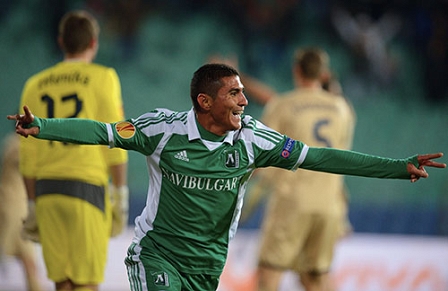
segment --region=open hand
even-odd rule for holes
[[[433,153],[435,154],[430,154],[418,155],[417,159],[419,164],[418,168],[413,165],[414,164],[408,163],[407,167],[407,171],[411,174],[411,182],[416,182],[420,178],[426,178],[429,176],[424,167],[426,166],[430,167],[441,168],[446,168],[446,164],[433,161],[433,159],[439,158],[443,156],[443,153]]]

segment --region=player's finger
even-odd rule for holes
[[[439,158],[443,156],[443,153],[439,152],[440,153],[435,153],[419,155],[418,158],[419,161],[423,161],[428,160],[435,159]]]
[[[434,154],[430,154],[420,155],[418,156],[418,160],[419,164],[425,166],[429,166],[439,168],[445,168],[446,166],[446,164],[433,161],[433,159],[439,158],[443,156],[443,153],[432,153]]]
[[[441,163],[432,161],[429,161],[423,165],[433,167],[440,168],[446,168],[446,164],[445,163]]]
[[[28,135],[25,131],[21,126],[18,126],[16,129],[16,133],[21,135],[25,137],[28,137]]]
[[[414,172],[415,176],[421,178],[419,177],[426,178],[429,176],[425,169],[422,167],[418,167],[420,168],[414,168]]]
[[[14,115],[7,115],[7,119],[10,120],[16,120],[20,119],[20,114],[16,114]]]

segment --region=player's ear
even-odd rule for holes
[[[89,47],[91,48],[94,48],[98,46],[98,40],[94,38],[93,37],[89,43]]]
[[[63,40],[61,36],[58,36],[57,41],[58,44],[61,49],[61,50],[65,51]]]
[[[202,110],[206,111],[210,110],[210,109],[212,105],[213,101],[212,97],[204,93],[200,93],[197,98],[199,104]]]

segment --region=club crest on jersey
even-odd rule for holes
[[[167,273],[162,271],[158,272],[155,272],[151,273],[153,279],[154,285],[159,286],[169,286],[169,277]]]
[[[291,139],[292,138],[287,138],[287,140],[286,140],[282,150],[281,152],[281,156],[286,159],[289,158],[290,154],[294,148],[295,140]]]
[[[123,121],[115,124],[115,128],[118,134],[121,138],[127,139],[132,138],[135,134],[135,128],[133,124],[127,121]]]
[[[225,152],[225,164],[227,168],[239,168],[239,164],[240,158],[239,152],[236,150],[232,151],[229,151]]]

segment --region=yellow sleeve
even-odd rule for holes
[[[116,72],[113,68],[108,68],[107,73],[103,82],[104,86],[103,107],[102,105],[99,114],[99,121],[110,123],[120,121],[125,119],[122,99],[121,92],[121,87],[120,83],[119,78]],[[120,149],[116,148],[112,149],[104,148],[103,152],[106,162],[110,166],[120,164],[128,161],[128,155],[127,151]]]

